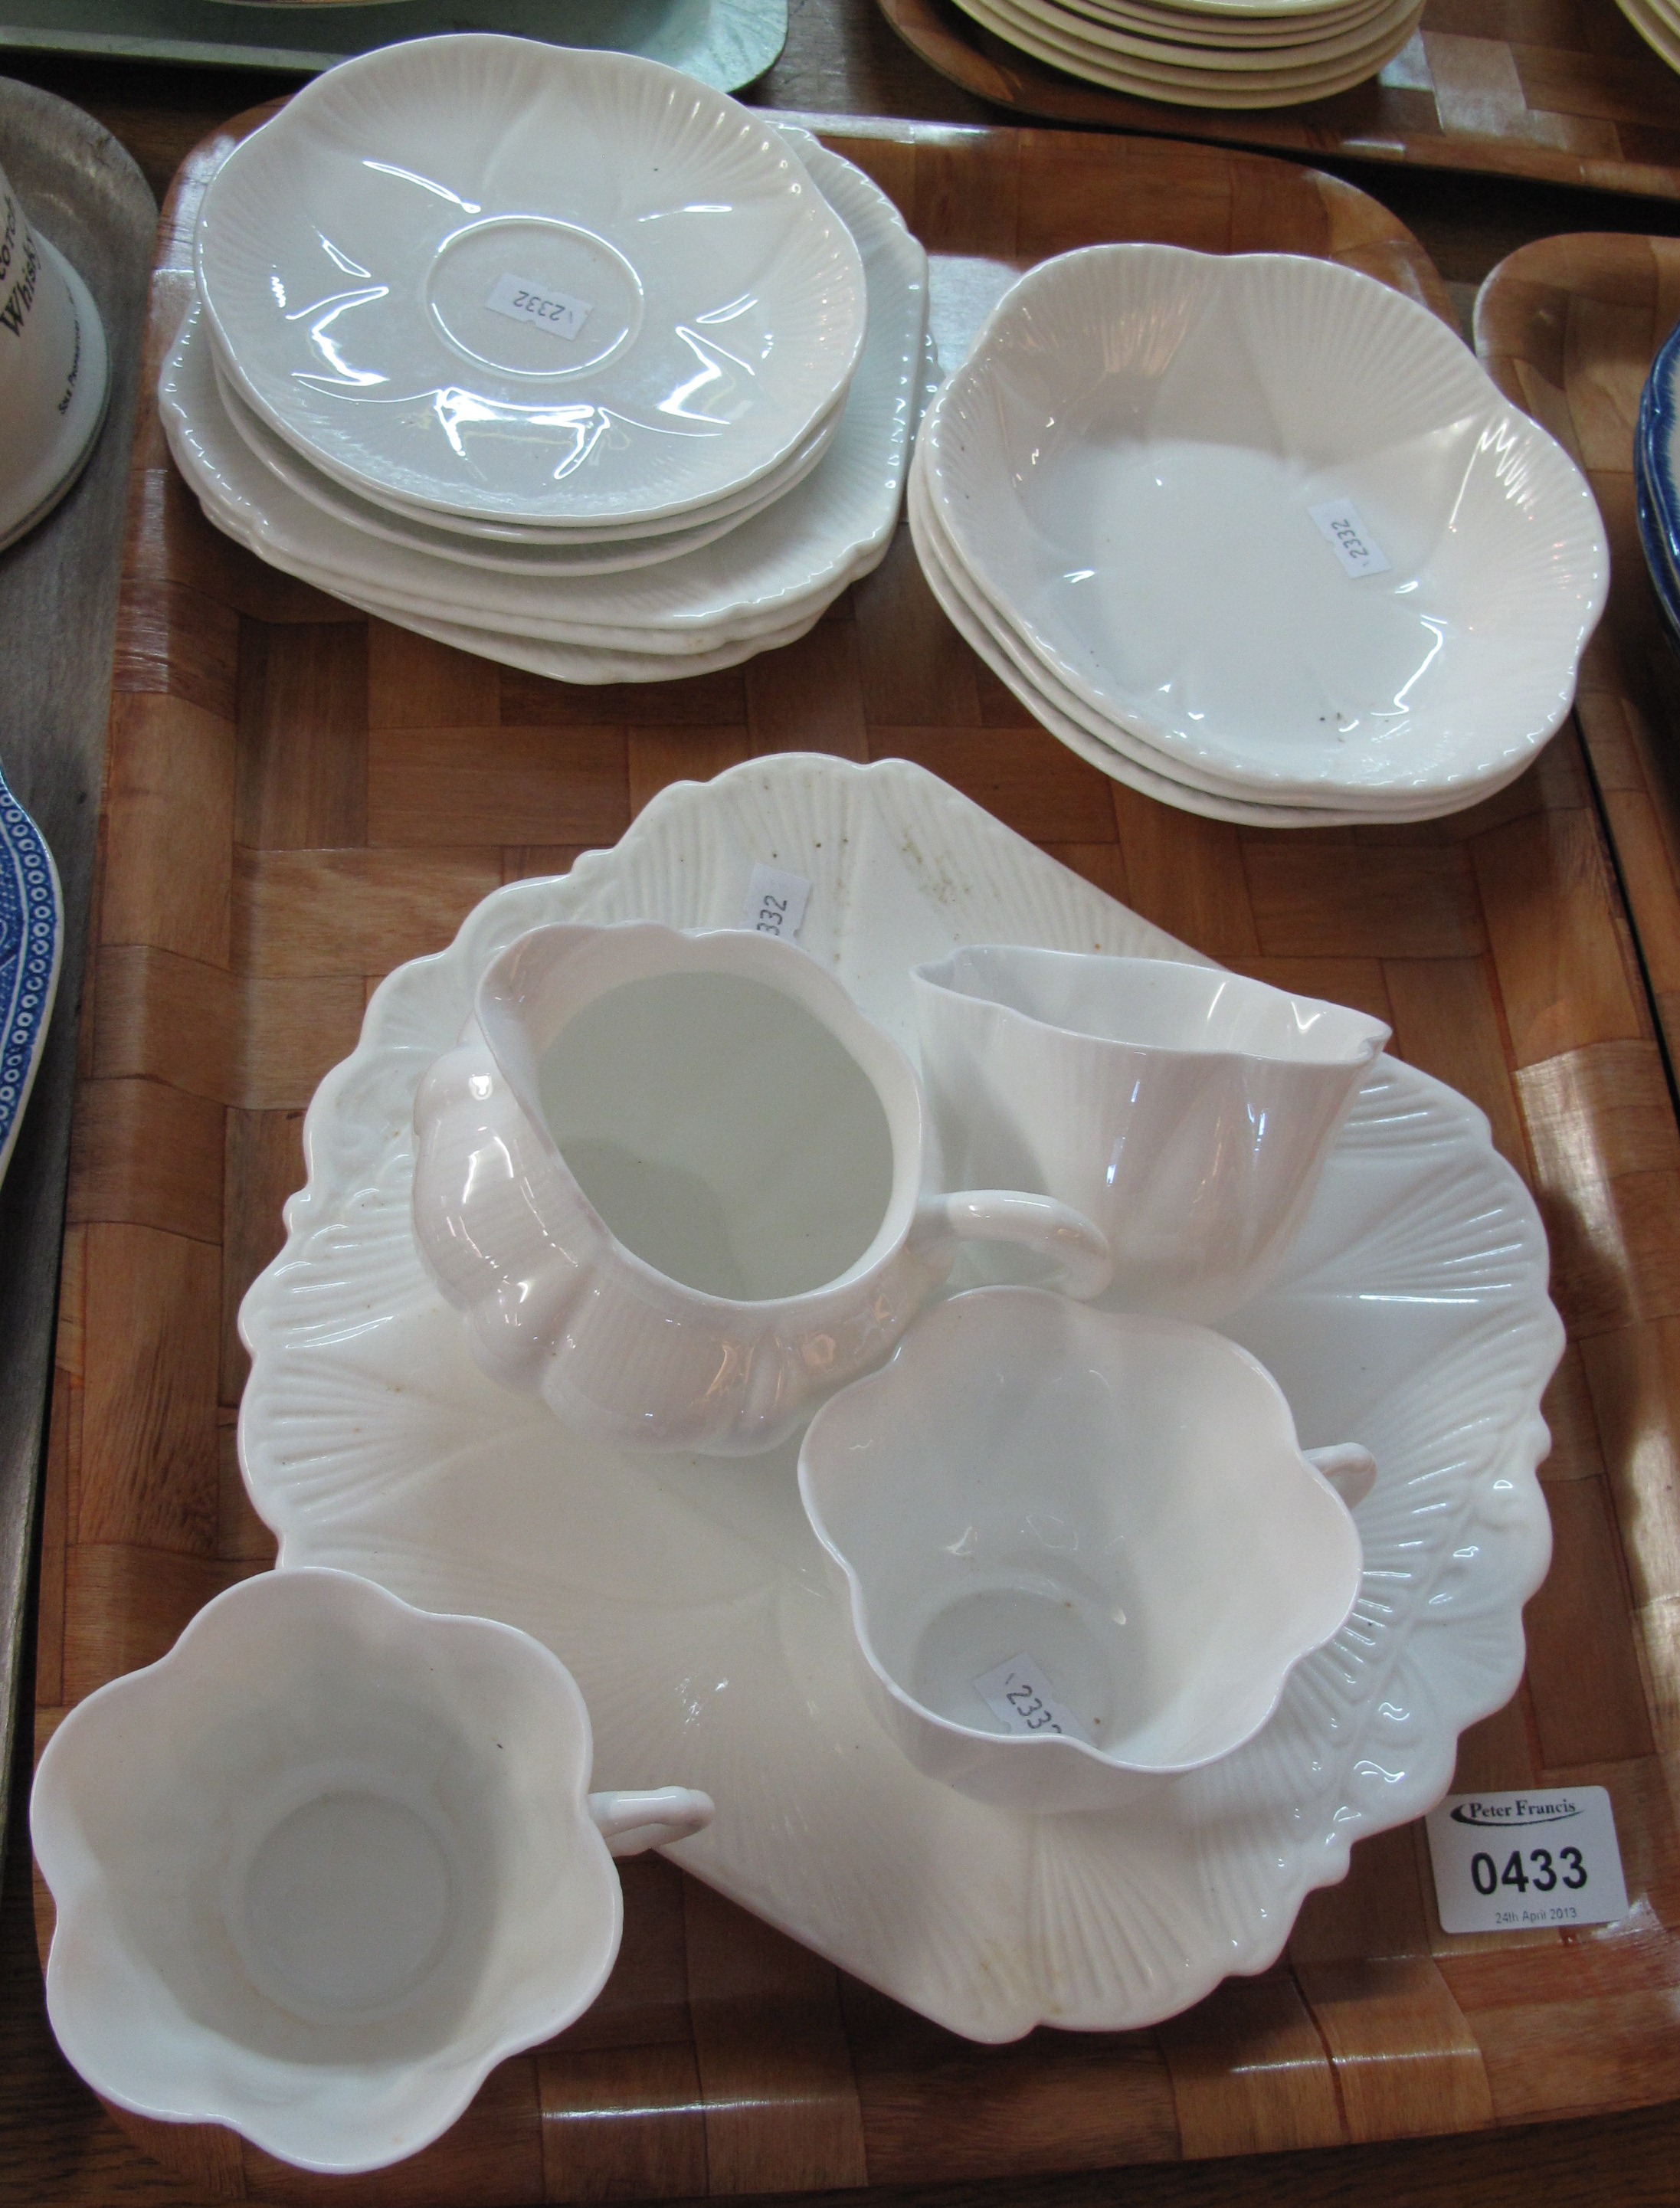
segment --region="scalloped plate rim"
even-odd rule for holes
[[[1391,1778],[1379,1815],[1368,1804],[1305,1845],[1292,1866],[1288,1902],[1264,1928],[1253,1927],[1238,1959],[1211,1941],[1159,2002],[1117,2012],[1095,2004],[1073,2013],[986,1986],[983,1965],[968,2000],[931,2001],[894,1979],[893,1956],[868,1958],[820,1925],[793,1922],[747,1874],[714,1883],[841,1967],[968,2037],[993,2043],[1016,2038],[1043,2021],[1081,2031],[1137,2028],[1182,2011],[1229,1974],[1266,1970],[1282,1950],[1305,1894],[1346,1875],[1352,1841],[1424,1815],[1449,1785],[1459,1732],[1506,1703],[1521,1679],[1524,1657],[1521,1607],[1544,1578],[1551,1551],[1550,1519],[1535,1471],[1551,1440],[1539,1401],[1564,1347],[1564,1329],[1545,1290],[1545,1235],[1529,1191],[1493,1148],[1489,1124],[1479,1108],[1427,1074],[1384,1060],[1405,1093],[1447,1113],[1462,1131],[1465,1155],[1500,1181],[1538,1248],[1543,1276],[1533,1281],[1521,1329],[1512,1319],[1501,1330],[1523,1340],[1519,1406],[1502,1424],[1491,1465],[1509,1481],[1495,1603],[1475,1614],[1475,1627],[1495,1641],[1473,1677],[1444,1663],[1425,1664],[1421,1681],[1431,1705],[1406,1772]],[[583,854],[568,876],[504,885],[472,909],[447,948],[394,969],[372,994],[357,1049],[325,1077],[307,1113],[303,1134],[307,1182],[285,1204],[286,1244],[245,1297],[239,1327],[254,1360],[247,1405],[263,1396],[284,1335],[274,1277],[302,1257],[303,1242],[333,1222],[321,1215],[354,1193],[334,1155],[352,1081],[381,1056],[419,1057],[429,1046],[404,1039],[396,1029],[402,1006],[470,963],[491,914],[506,910],[519,929],[535,923],[519,910],[563,882],[568,909],[619,876],[674,806],[725,807],[752,777],[863,779],[873,795],[904,784],[980,818],[982,837],[1026,853],[1028,867],[1064,875],[1068,870],[923,770],[900,759],[860,766],[822,754],[789,753],[743,763],[708,783],[670,784],[646,807],[617,845]],[[1450,1617],[1419,1615],[1388,1649],[1386,1678],[1415,1637],[1419,1653],[1439,1647],[1454,1629]],[[1075,876],[1083,895],[1148,931],[1165,953],[1203,958]],[[285,1566],[291,1511],[269,1498]],[[240,1460],[255,1503],[263,1504],[249,1466],[245,1413],[242,1408]],[[687,1842],[673,1856],[704,1880],[710,1874]],[[1439,1569],[1419,1591],[1418,1607],[1440,1577]],[[1038,1819],[1036,1836],[1065,1820]],[[1368,1713],[1377,1692],[1373,1686],[1360,1707]]]

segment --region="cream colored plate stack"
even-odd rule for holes
[[[1303,104],[1347,90],[1380,71],[1408,41],[1422,14],[1418,0],[957,0],[979,25],[1046,64],[1106,88],[1145,99],[1208,108],[1260,109]]]
[[[1668,66],[1680,72],[1680,7],[1672,0],[1617,0],[1622,13]]]

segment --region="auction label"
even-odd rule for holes
[[[1041,1666],[1030,1654],[1022,1653],[973,1681],[975,1690],[1009,1733],[1020,1735],[1044,1731],[1059,1734],[1090,1744],[1086,1729],[1061,1703]]]
[[[1613,1923],[1628,1915],[1629,1907],[1610,1795],[1602,1786],[1509,1793],[1449,1796],[1427,1818],[1426,1826],[1441,1923],[1449,1934]]]
[[[804,917],[813,884],[808,879],[760,862],[753,867],[741,923],[744,928],[789,940],[795,939]]]
[[[527,279],[504,273],[489,295],[485,303],[489,309],[511,319],[542,327],[565,339],[576,339],[592,309],[591,304]]]
[[[1391,563],[1376,543],[1351,501],[1339,498],[1309,508],[1310,517],[1330,546],[1346,573],[1354,578],[1389,572]]]

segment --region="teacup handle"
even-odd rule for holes
[[[712,1821],[716,1807],[708,1794],[694,1790],[672,1786],[637,1791],[608,1791],[591,1793],[587,1799],[587,1809],[615,1857],[627,1857],[686,1839],[705,1828]]]
[[[925,1197],[918,1207],[910,1239],[925,1251],[967,1240],[996,1240],[1027,1247],[1050,1259],[1058,1269],[1051,1284],[1077,1300],[1101,1294],[1113,1279],[1113,1257],[1107,1238],[1082,1214],[1051,1197],[1016,1191],[987,1190],[962,1191]]]
[[[1305,1451],[1306,1459],[1322,1474],[1349,1510],[1354,1509],[1371,1491],[1376,1480],[1377,1467],[1373,1455],[1360,1445],[1347,1443]]]

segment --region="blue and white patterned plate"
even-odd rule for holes
[[[58,978],[63,931],[62,894],[52,854],[34,824],[0,777],[0,1177],[3,1179],[33,1080],[51,1012]]]
[[[1677,327],[1658,351],[1641,393],[1633,442],[1636,514],[1641,548],[1670,645],[1680,654],[1680,396],[1676,388],[1680,375],[1680,330]]]
[[[1680,655],[1680,585],[1677,585],[1666,549],[1664,528],[1653,498],[1649,477],[1641,465],[1636,453],[1635,474],[1635,515],[1640,542],[1653,587],[1664,633],[1674,651]]]

